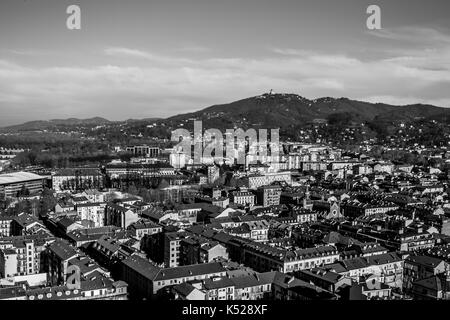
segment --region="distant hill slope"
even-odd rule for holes
[[[422,119],[429,119],[450,123],[450,108],[443,108],[430,105],[417,104],[402,106],[396,106],[379,103],[370,103],[342,98],[332,98],[328,97],[310,100],[295,94],[265,94],[237,101],[228,104],[216,105],[194,112],[178,115],[164,119],[157,118],[135,119],[113,122],[99,117],[81,120],[72,118],[64,120],[58,119],[46,121],[34,121],[4,128],[0,128],[0,131],[24,131],[47,130],[71,127],[90,127],[104,125],[127,124],[128,127],[137,129],[144,128],[149,124],[156,123],[163,123],[166,129],[177,128],[181,126],[191,128],[193,124],[193,119],[202,120],[204,128],[231,129],[235,127],[247,128],[251,127],[258,128],[276,128],[287,129],[318,121],[343,121],[347,123],[358,123],[374,121],[378,122],[407,121]]]
[[[380,103],[376,104],[352,100],[345,98],[323,98],[312,100],[293,94],[266,94],[259,96],[253,97],[226,104],[212,106],[196,112],[179,115],[171,117],[166,120],[174,126],[178,123],[188,122],[189,119],[195,119],[202,120],[204,127],[227,128],[233,128],[234,123],[240,127],[265,127],[269,128],[276,127],[284,128],[312,122],[316,120],[328,120],[337,115],[344,115],[349,117],[355,122],[361,122],[377,120],[382,121],[393,121],[398,120],[403,121],[416,120],[420,118],[434,118],[448,121],[450,114],[450,109],[420,104],[401,106],[396,106]]]
[[[83,119],[72,118],[66,119],[39,120],[27,122],[23,124],[16,125],[0,128],[1,131],[35,131],[55,129],[59,127],[68,127],[81,126],[83,127],[88,126],[90,127],[108,124],[112,122],[108,120],[100,117],[93,117],[95,118]]]

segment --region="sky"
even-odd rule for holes
[[[28,121],[75,117],[84,118],[99,116],[112,120],[164,117],[199,110],[211,105],[226,103],[268,92],[295,93],[310,99],[329,96],[395,104],[424,103],[450,108],[450,2],[446,0],[305,0],[126,0],[0,0],[0,127]],[[81,30],[69,30],[66,26],[68,5],[78,5],[81,9]],[[369,30],[366,25],[368,5],[378,5],[381,10],[381,30]]]

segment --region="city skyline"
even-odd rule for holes
[[[131,308],[95,308],[104,318],[109,309],[115,315],[143,310],[161,313],[168,317],[280,316],[282,310],[294,314],[348,314],[347,301],[402,301],[450,300],[450,78],[450,6],[448,1],[390,0],[277,0],[62,0],[0,0],[0,243],[0,301],[133,301]],[[317,309],[316,301],[337,301],[346,311],[330,308]],[[46,303],[46,312],[27,307],[34,315],[54,312]]]

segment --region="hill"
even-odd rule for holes
[[[27,131],[36,131],[51,130],[55,130],[59,128],[76,127],[92,127],[104,125],[112,123],[108,120],[100,117],[93,117],[95,118],[83,119],[72,118],[66,119],[62,119],[42,120],[32,121],[17,125],[0,128],[0,131],[16,132]]]
[[[146,133],[150,135],[158,134],[161,130],[166,132],[181,127],[191,129],[193,125],[193,120],[202,120],[204,128],[217,128],[221,130],[236,128],[280,128],[282,132],[297,130],[303,126],[314,123],[327,123],[347,126],[352,124],[371,123],[375,126],[381,127],[388,123],[403,121],[407,122],[425,120],[434,120],[445,123],[450,123],[450,108],[443,108],[430,105],[415,104],[413,105],[397,106],[379,103],[371,103],[343,98],[334,98],[328,97],[311,100],[295,94],[265,94],[248,98],[226,104],[216,105],[194,112],[173,116],[166,119],[155,118],[137,119],[131,119],[113,122],[99,117],[88,119],[57,119],[46,121],[33,121],[0,129],[2,132],[55,131],[71,129],[89,128],[106,125],[105,130],[125,129],[131,134]]]
[[[244,128],[255,127],[274,128],[278,127],[284,129],[315,122],[334,121],[341,121],[361,123],[374,121],[378,122],[391,121],[412,121],[422,119],[438,119],[448,122],[450,117],[450,109],[427,105],[416,104],[414,105],[396,106],[378,103],[370,103],[342,98],[333,98],[327,97],[314,100],[310,100],[295,94],[262,94],[264,95],[248,98],[227,104],[215,105],[199,111],[170,117],[166,121],[172,126],[182,123],[186,123],[193,119],[202,120],[204,127],[210,127],[222,129],[231,128],[235,126]]]

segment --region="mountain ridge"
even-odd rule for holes
[[[96,117],[85,119],[74,118],[30,121],[22,124],[0,128],[3,131],[21,131],[44,130],[62,126],[98,126],[119,123],[164,123],[171,127],[177,127],[194,119],[203,121],[204,127],[224,128],[243,127],[287,128],[317,121],[332,121],[336,118],[348,118],[347,121],[360,123],[374,121],[382,122],[397,121],[411,121],[419,119],[432,119],[449,122],[450,116],[450,108],[440,107],[427,104],[393,105],[382,103],[372,103],[344,98],[325,97],[311,100],[296,94],[280,94],[266,93],[258,96],[246,98],[229,103],[213,105],[196,111],[176,115],[166,118],[157,118],[131,119],[120,121],[111,121],[101,117]]]
[[[447,121],[450,116],[450,108],[446,108],[423,104],[416,104],[397,106],[381,103],[372,103],[342,98],[335,98],[327,97],[311,100],[295,94],[264,94],[259,96],[239,100],[231,103],[211,106],[199,111],[169,117],[166,121],[175,123],[193,119],[202,120],[206,127],[221,127],[217,124],[226,122],[229,126],[235,123],[239,126],[246,127],[254,126],[259,127],[277,127],[284,128],[313,122],[317,120],[330,120],[335,115],[347,115],[355,122],[386,121],[403,120],[407,121],[416,120],[421,118],[442,117]]]

